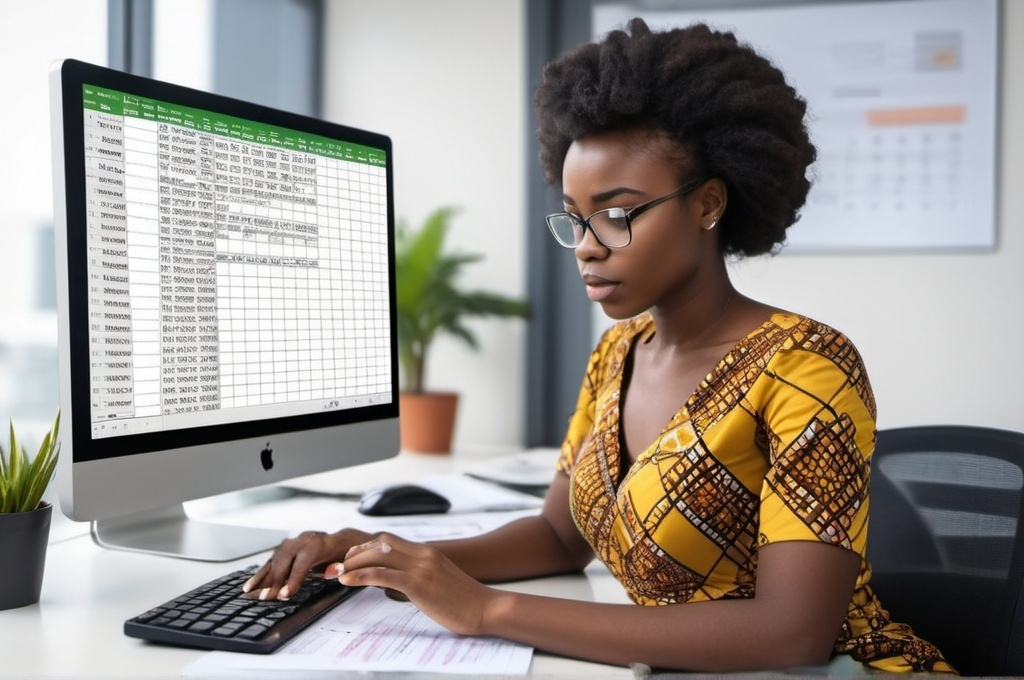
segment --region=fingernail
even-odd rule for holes
[[[391,552],[392,548],[390,545],[382,541],[380,543],[380,551],[385,554]]]
[[[253,586],[253,577],[248,580],[243,584],[242,589],[245,594],[251,591]]]
[[[281,588],[278,594],[278,600],[282,600],[282,601],[286,600],[290,597],[291,593],[290,588],[287,584]]]
[[[344,565],[340,562],[330,564],[325,570],[324,575],[324,579],[339,578],[344,572]]]
[[[259,594],[259,598],[261,601],[269,599],[270,594],[270,587],[261,590]]]

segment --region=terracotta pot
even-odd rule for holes
[[[16,513],[0,513],[0,577],[0,610],[25,606],[38,602],[40,597],[52,511],[52,504],[44,502],[36,510]]]
[[[417,393],[401,392],[399,401],[402,450],[415,452],[447,454],[451,452],[459,394],[447,392],[433,392]]]

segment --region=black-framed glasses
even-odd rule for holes
[[[632,234],[631,229],[632,221],[644,212],[673,198],[683,196],[695,190],[708,181],[709,177],[703,177],[686,184],[670,193],[629,209],[615,207],[603,209],[595,212],[585,219],[568,212],[555,213],[547,216],[546,221],[551,233],[561,246],[568,248],[575,248],[580,245],[588,228],[592,232],[597,240],[607,248],[622,248],[630,245]]]

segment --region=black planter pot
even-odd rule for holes
[[[37,510],[17,513],[0,513],[0,610],[16,608],[36,603],[40,597],[52,511],[52,504],[43,502]]]

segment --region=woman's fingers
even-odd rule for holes
[[[395,536],[387,534],[382,534],[372,540],[352,547],[347,552],[343,562],[331,565],[331,573],[336,573],[343,584],[350,585],[389,585],[381,580],[391,581],[398,577],[400,572],[417,569],[407,553],[408,542],[402,541]],[[401,544],[402,551],[396,551],[395,544]],[[385,570],[393,573],[384,574]]]
[[[243,585],[243,592],[248,593],[254,590],[257,586],[263,582],[270,569],[271,562],[269,561],[263,564]]]
[[[291,561],[288,565],[286,559],[281,560],[279,572],[273,574],[273,583],[284,583],[276,593],[271,590],[267,597],[282,600],[286,600],[296,593],[311,569],[324,561],[327,550],[328,534],[321,532],[308,532],[304,541],[297,541],[291,554]]]
[[[244,592],[255,594],[261,599],[276,599],[295,591],[311,567],[310,561],[311,547],[325,534],[321,532],[305,532],[294,538],[287,539],[278,546],[271,557],[243,587]],[[315,552],[314,546],[311,552]]]
[[[478,631],[483,618],[482,613],[492,591],[459,569],[433,546],[410,542],[389,534],[382,534],[371,540],[351,548],[342,563],[330,564],[324,577],[336,575],[341,583],[352,586],[376,586],[384,589],[386,594],[394,599],[411,600],[419,609],[439,623],[456,632],[472,635]]]
[[[296,537],[283,541],[275,550],[272,556],[246,583],[242,590],[262,599],[288,600],[298,590],[302,582],[314,567],[342,557],[351,545],[368,541],[373,535],[361,531],[345,529],[334,534],[316,531],[305,532]]]
[[[325,571],[325,578],[336,577],[343,584],[353,586],[379,586],[408,600],[404,593],[404,585],[428,569],[425,557],[437,551],[420,543],[411,542],[390,534],[381,534],[369,541],[352,547],[348,551],[343,562],[330,564]]]
[[[351,547],[346,554],[345,558],[346,562],[349,558],[362,554],[371,553],[376,550],[385,555],[392,552],[394,544],[400,541],[398,537],[388,534],[380,534],[375,539]]]

